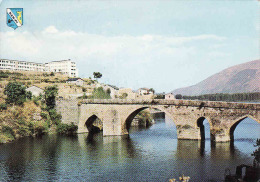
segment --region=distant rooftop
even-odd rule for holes
[[[78,79],[82,79],[80,78],[70,78],[66,81],[77,81]]]

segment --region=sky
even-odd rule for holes
[[[129,1],[110,0],[96,1],[70,1],[56,0],[48,1],[26,0],[20,1],[16,0],[0,0],[0,58],[26,61],[45,62],[69,59],[76,62],[79,72],[79,76],[83,78],[93,77],[93,72],[101,72],[103,76],[99,81],[103,83],[135,89],[143,87],[154,88],[156,92],[169,92],[175,89],[195,84],[220,71],[231,66],[259,59],[260,3],[256,0],[217,0],[157,1],[153,0]],[[23,25],[14,30],[6,25],[6,8],[23,8]]]

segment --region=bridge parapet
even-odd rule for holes
[[[113,104],[124,105],[165,105],[184,106],[203,107],[218,108],[239,109],[241,109],[260,110],[260,103],[244,103],[232,102],[212,101],[208,101],[188,100],[174,100],[154,99],[104,99],[86,99],[82,101],[82,104],[108,104],[115,105]]]

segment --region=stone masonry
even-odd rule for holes
[[[199,140],[203,138],[203,120],[207,119],[210,125],[211,140],[218,142],[226,142],[233,139],[233,133],[236,127],[241,121],[247,117],[249,117],[260,123],[260,104],[237,103],[225,102],[196,101],[184,100],[162,100],[158,99],[142,100],[128,100],[124,99],[90,100],[87,99],[80,102],[68,100],[57,100],[57,109],[62,115],[62,121],[66,123],[73,122],[78,125],[78,133],[88,132],[88,128],[87,125],[93,124],[91,118],[99,118],[103,124],[103,135],[123,135],[128,134],[132,120],[141,110],[148,108],[155,108],[164,112],[172,119],[176,126],[178,139],[186,139]]]

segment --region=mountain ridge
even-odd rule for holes
[[[223,93],[233,93],[256,92],[260,92],[260,60],[254,60],[252,61],[236,65],[225,69],[213,75],[198,83],[194,85],[173,90],[170,92],[174,94],[191,95],[189,96],[206,94]]]

